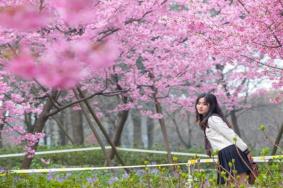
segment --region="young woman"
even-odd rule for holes
[[[252,158],[247,146],[237,134],[231,129],[220,108],[217,101],[215,95],[209,93],[205,93],[198,96],[195,106],[196,112],[196,120],[199,125],[204,132],[205,136],[205,147],[209,156],[213,152],[218,152],[219,168],[217,180],[218,184],[225,184],[225,180],[227,178],[229,180],[228,183],[236,179],[234,179],[237,175],[239,179],[238,182],[241,184],[246,184],[247,174],[250,173],[250,162],[249,162]],[[225,179],[222,175],[223,170],[226,177]],[[234,170],[236,170],[237,174],[233,174]]]

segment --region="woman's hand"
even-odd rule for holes
[[[247,158],[248,156],[249,161],[252,162],[253,161],[253,157],[252,157],[251,153],[248,153]]]

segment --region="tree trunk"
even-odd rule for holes
[[[3,146],[2,132],[3,128],[4,128],[4,124],[0,124],[0,148],[4,147]]]
[[[68,134],[64,127],[64,123],[58,118],[57,117],[53,117],[53,118],[55,121],[60,130],[59,135],[60,133],[60,143],[61,145],[65,145],[67,142],[66,143],[66,138],[70,141],[73,146],[74,142],[70,136]],[[61,114],[61,119],[65,118],[63,117],[65,116]]]
[[[139,148],[143,146],[142,139],[142,132],[141,117],[136,110],[133,110],[131,114],[132,114],[133,124],[133,147],[135,148]]]
[[[48,114],[52,108],[53,106],[52,99],[48,98],[45,104],[44,105],[42,112],[39,115],[34,124],[32,133],[42,133],[44,127],[46,122],[47,121],[49,117]],[[30,168],[31,163],[33,159],[33,157],[28,157],[28,155],[25,155],[23,160],[22,163],[21,167],[22,169],[26,169]],[[57,92],[56,91],[52,91],[51,98],[55,98],[57,94]],[[33,147],[32,145],[32,149],[36,150],[36,149],[38,145],[38,140]]]
[[[59,114],[58,119],[56,118],[54,118],[57,123],[57,124],[60,130],[59,129],[60,140],[60,144],[63,145],[67,145],[68,143],[67,139],[73,144],[72,138],[70,138],[70,137],[66,130],[64,129],[66,129],[66,125],[65,112],[63,111]],[[57,122],[56,119],[60,121]]]
[[[34,128],[32,124],[32,119],[31,118],[32,114],[30,113],[26,113],[25,111],[24,116],[24,121],[27,128],[27,132],[32,133],[32,132]]]
[[[146,122],[147,130],[147,137],[148,139],[147,138],[148,142],[148,149],[152,149],[154,140],[154,120],[151,118],[147,118],[147,124]]]
[[[171,154],[171,150],[170,146],[167,132],[165,123],[164,118],[160,118],[162,119],[159,119],[159,121],[163,137],[165,148],[167,152],[167,157],[168,161],[170,164],[173,163],[172,155]],[[154,98],[155,102],[156,112],[160,114],[163,114],[162,111],[161,105],[160,104],[156,98],[155,96]]]
[[[185,147],[189,148],[189,146],[190,148],[189,143],[187,143],[183,137],[181,132],[183,131],[180,131],[178,124],[175,118],[175,116],[173,116],[172,119],[174,125],[175,125],[177,136],[178,134],[178,137],[183,145],[185,145]],[[190,135],[187,136],[189,137],[188,140],[190,137]]]
[[[93,125],[93,123],[92,123],[90,115],[87,112],[87,108],[84,104],[80,103],[80,106],[85,117],[91,130],[95,137],[98,143],[101,147],[101,149],[106,159],[106,165],[109,166],[110,166],[111,162],[111,160],[107,153],[105,146],[97,131]]]
[[[275,143],[272,150],[271,155],[275,155],[279,146],[280,141],[282,137],[283,131],[283,124],[282,122],[280,129],[276,138]]]
[[[186,115],[187,113],[187,124],[188,128],[187,126],[188,130],[188,134],[187,147],[189,148],[193,145],[191,144],[192,136],[192,128],[190,120],[190,115],[187,111]]]
[[[115,146],[112,141],[109,137],[107,133],[107,132],[102,124],[98,118],[94,111],[91,107],[88,101],[87,100],[85,101],[84,102],[88,110],[96,122],[98,126],[102,132],[108,143],[111,145],[112,149],[114,152],[116,156],[118,161],[124,166],[125,166],[124,162],[122,160],[119,155]],[[78,88],[77,89],[77,90],[80,96],[80,98],[84,98],[85,97],[82,91]],[[128,169],[124,169],[128,172],[130,171]]]
[[[238,124],[238,122],[235,110],[233,110],[230,112],[231,118],[231,119],[234,131],[239,135],[237,136],[241,136],[240,131]]]
[[[84,137],[83,126],[82,116],[81,111],[71,111],[71,123],[72,127],[73,139],[75,145],[83,145],[84,141]]]
[[[160,120],[159,118],[159,122],[161,129],[163,137],[165,148],[167,152],[167,158],[169,163],[171,164],[173,161],[172,155],[171,154],[171,150],[170,146],[167,132],[164,118],[163,116]],[[153,100],[154,98],[156,112],[163,115],[162,110],[161,104],[159,102],[156,96],[157,96],[158,90],[153,85],[151,88],[153,92],[153,96],[152,94]],[[154,79],[154,74],[149,71],[149,77],[152,79]],[[175,169],[170,167],[171,171]]]
[[[56,140],[55,133],[56,135],[54,128],[55,128],[53,122],[48,124],[50,126],[46,127],[48,128],[48,135],[50,139],[50,144],[51,146],[55,146],[56,144]]]
[[[48,144],[48,137],[46,131],[47,131],[46,126],[43,131],[45,135],[44,134],[43,142],[46,147]]]
[[[119,112],[118,115],[118,125],[115,127],[117,127],[114,134],[113,144],[116,146],[119,146],[121,143],[121,138],[122,132],[123,130],[128,117],[129,111],[130,110],[124,110],[126,111]],[[110,158],[111,159],[113,159],[114,155],[114,151],[112,150],[111,149]]]
[[[58,115],[58,119],[54,117],[55,122],[56,120],[57,125],[59,128],[59,135],[60,145],[66,145],[67,143],[66,137],[67,139],[69,136],[65,130],[65,112],[63,111]],[[70,141],[73,145],[73,141],[71,141],[72,139]]]

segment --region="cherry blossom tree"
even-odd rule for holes
[[[171,157],[169,140],[162,108],[167,107],[169,111],[180,107],[193,112],[195,95],[201,92],[213,91],[221,98],[221,102],[231,111],[239,104],[239,97],[247,85],[243,84],[248,80],[254,80],[260,77],[271,81],[274,89],[282,89],[282,68],[277,61],[282,58],[282,2],[278,0],[265,1],[261,0],[241,1],[212,0],[208,1],[166,0],[119,0],[113,1],[95,0],[73,1],[61,0],[31,0],[5,1],[1,0],[0,9],[1,80],[3,87],[1,94],[2,103],[1,110],[3,116],[1,124],[5,124],[5,113],[12,117],[26,114],[29,104],[31,109],[36,109],[36,119],[34,123],[33,135],[23,136],[26,140],[30,138],[33,142],[29,146],[29,152],[24,160],[23,168],[28,168],[31,163],[31,155],[35,150],[46,122],[48,118],[67,108],[79,105],[82,111],[89,112],[96,122],[114,151],[115,147],[104,129],[97,112],[102,111],[95,107],[95,103],[100,102],[93,98],[99,95],[106,97],[119,95],[121,102],[112,109],[105,109],[109,112],[118,113],[121,118],[120,134],[130,109],[137,109],[140,114],[159,120],[169,161]],[[20,104],[19,112],[12,112],[13,105],[17,104],[19,97],[24,98],[25,103]],[[20,96],[14,98],[3,96],[9,91]],[[275,101],[282,101],[282,91]],[[20,89],[14,88],[19,85],[24,88],[24,95]],[[229,74],[223,78],[223,73],[228,70]],[[118,135],[114,140],[118,140]]]

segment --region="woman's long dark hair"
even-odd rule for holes
[[[216,115],[223,119],[224,122],[230,127],[229,123],[228,122],[224,116],[221,109],[218,104],[216,96],[210,93],[201,93],[197,98],[195,104],[196,117],[196,121],[200,126],[203,130],[207,127],[208,127],[208,120],[210,116],[215,115]],[[198,103],[201,98],[204,98],[206,103],[210,104],[209,105],[209,109],[208,113],[204,116],[204,115],[199,114],[196,107]]]

